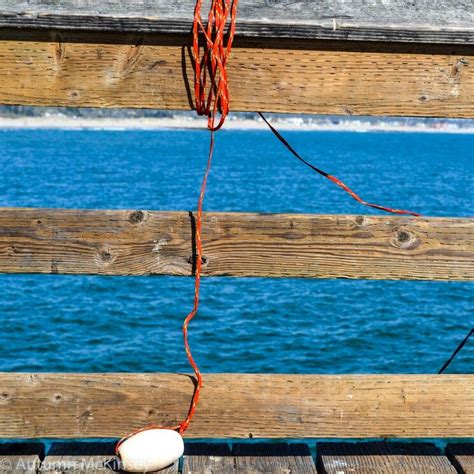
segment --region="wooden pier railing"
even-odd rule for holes
[[[474,375],[282,375],[206,374],[199,410],[185,435],[192,438],[469,438],[474,434],[474,419],[472,412],[474,397]],[[179,374],[46,374],[0,373],[0,436],[6,438],[114,438],[150,423],[176,424],[186,415],[194,385],[191,376]]]
[[[247,0],[239,5],[236,41],[228,68],[232,94],[232,110],[335,114],[449,117],[473,117],[474,53],[474,16],[471,0],[415,1],[393,0],[375,3],[364,0],[284,1]],[[63,0],[59,2],[0,0],[0,103],[11,104],[179,109],[193,109],[193,69],[190,57],[190,39],[194,0],[179,1],[165,0],[134,2],[111,0],[104,2],[84,2],[80,0]]]
[[[191,437],[276,437],[369,438],[380,437],[468,437],[474,435],[474,375],[359,375],[352,376],[208,374],[199,411],[187,434]],[[474,280],[474,220],[458,218],[428,218],[207,213],[203,221],[204,275],[340,278]],[[153,274],[192,275],[195,257],[193,243],[194,221],[192,213],[180,212],[48,210],[44,209],[1,209],[0,214],[0,271],[11,273],[26,272],[119,275],[140,275]],[[185,375],[148,374],[4,374],[0,375],[0,437],[113,437],[151,422],[173,424],[185,414],[193,388],[192,377]]]
[[[411,218],[368,216],[226,213],[207,213],[204,218],[203,231],[204,257],[203,276],[248,276],[281,277],[443,280],[474,280],[474,220],[459,218]],[[172,275],[192,275],[194,266],[194,216],[191,212],[99,211],[38,209],[0,209],[0,271],[20,273],[47,273],[129,275],[165,274]]]
[[[241,4],[235,45],[229,65],[233,110],[311,113],[443,117],[474,117],[474,44],[473,9],[470,1],[385,0],[376,7],[365,1],[284,2],[250,0]],[[76,0],[57,2],[0,0],[0,104],[192,109],[192,66],[189,52],[193,1],[87,2]],[[200,409],[187,434],[191,437],[339,438],[394,437],[474,437],[474,375],[348,375],[334,376],[207,374]],[[474,280],[474,224],[473,219],[207,213],[204,219],[204,275],[332,278]],[[27,209],[0,209],[0,271],[8,273],[55,273],[121,275],[192,275],[195,257],[193,214],[188,212],[94,211]],[[184,417],[193,387],[192,376],[173,374],[36,374],[0,373],[0,437],[115,437],[149,422],[171,424]]]

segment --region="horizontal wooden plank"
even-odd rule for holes
[[[363,0],[286,1],[276,0],[247,0],[240,3],[238,11],[237,36],[255,37],[352,40],[375,41],[465,43],[474,42],[474,15],[471,0],[438,0],[434,2],[427,0],[385,0],[374,7],[374,3]],[[59,2],[40,0],[0,0],[0,26],[30,28],[69,29],[129,32],[189,33],[192,25],[195,0],[145,0],[138,2],[128,2],[124,0],[111,0],[100,2],[85,2],[81,0],[63,0]]]
[[[206,374],[196,417],[186,432],[186,437],[197,438],[309,438],[474,437],[474,375],[282,375]],[[185,418],[194,387],[192,377],[184,374],[94,374],[0,373],[0,438],[71,437],[117,437],[152,422],[172,426]]]
[[[308,215],[289,214],[206,213],[203,222],[203,276],[256,276],[281,277],[446,280],[474,280],[474,219],[450,218],[414,218],[382,216]],[[95,211],[4,208],[0,210],[0,273],[51,273],[117,275],[192,275],[195,261],[193,243],[194,216],[187,212],[165,212],[101,210]]]
[[[265,43],[250,41],[237,43],[233,50],[228,69],[231,92],[231,110],[236,111],[263,111],[297,113],[474,118],[474,66],[474,55],[471,48],[460,46],[425,46],[357,43],[357,47],[326,42],[269,40]],[[136,36],[132,34],[104,37],[92,34],[60,32],[20,32],[0,29],[0,103],[14,105],[43,105],[81,107],[129,107],[192,110],[193,106],[193,72],[189,37]]]

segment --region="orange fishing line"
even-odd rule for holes
[[[183,332],[185,349],[188,360],[195,373],[197,381],[188,415],[179,428],[180,435],[187,429],[194,416],[203,383],[202,376],[198,367],[192,356],[188,340],[188,324],[195,316],[198,310],[201,273],[202,265],[202,210],[207,181],[212,161],[215,140],[214,133],[222,127],[229,112],[230,96],[226,68],[227,60],[230,54],[235,34],[236,15],[238,0],[213,0],[209,12],[206,27],[203,23],[201,14],[202,0],[197,0],[194,14],[193,35],[193,56],[195,71],[195,100],[196,110],[199,115],[206,115],[208,119],[208,128],[210,132],[210,143],[208,159],[199,197],[197,210],[195,235],[196,249],[195,291],[193,308],[186,318],[183,325]],[[230,16],[229,34],[225,34],[226,24]],[[204,35],[204,47],[200,43],[200,34]],[[215,123],[218,113],[220,114],[219,122]]]
[[[180,424],[173,426],[163,426],[152,424],[133,431],[121,439],[117,444],[115,449],[117,454],[120,447],[125,441],[135,434],[152,429],[165,429],[178,430],[181,435],[185,432],[194,417],[203,383],[202,375],[192,355],[188,339],[188,325],[197,313],[199,305],[200,284],[202,267],[202,225],[203,203],[208,178],[212,161],[215,141],[214,132],[221,128],[229,112],[229,91],[226,68],[227,60],[230,54],[235,33],[236,15],[238,0],[213,0],[210,8],[206,25],[204,25],[201,14],[203,0],[197,0],[194,13],[193,34],[193,57],[195,72],[194,86],[195,90],[195,106],[198,114],[207,116],[208,121],[207,125],[210,132],[210,143],[206,169],[204,175],[199,196],[197,208],[195,236],[196,248],[194,299],[193,308],[184,321],[182,330],[186,355],[196,377],[197,382],[187,417]],[[226,35],[226,23],[230,17],[230,24]],[[219,113],[220,117],[216,126],[216,118]],[[199,38],[203,38],[202,45]]]
[[[117,443],[116,448],[117,453],[122,443],[133,435],[151,429],[165,429],[178,430],[180,434],[184,433],[194,417],[204,380],[192,355],[188,339],[188,326],[197,313],[199,306],[200,285],[202,268],[202,225],[203,203],[208,178],[212,162],[215,140],[214,132],[220,129],[224,123],[229,112],[230,97],[226,66],[234,38],[238,0],[212,0],[206,24],[204,24],[201,14],[203,0],[197,0],[194,13],[193,32],[193,46],[192,50],[195,74],[194,85],[196,111],[200,115],[205,115],[208,120],[207,126],[210,131],[210,143],[207,163],[200,191],[197,208],[195,236],[196,248],[194,297],[193,308],[183,322],[183,334],[185,350],[189,363],[194,371],[197,381],[187,417],[176,426],[163,426],[151,424],[131,432]],[[301,161],[343,189],[361,204],[396,214],[406,214],[417,216],[414,212],[389,208],[369,203],[363,200],[339,179],[315,167],[302,158],[273,126],[260,114],[262,118],[281,142]],[[226,24],[230,18],[229,28],[226,34]],[[216,125],[216,117],[220,116]]]
[[[402,215],[409,215],[417,217],[421,217],[421,214],[412,211],[400,209],[395,209],[368,202],[364,200],[343,182],[338,178],[330,174],[315,166],[302,157],[281,134],[267,119],[261,112],[258,112],[259,115],[277,138],[298,160],[316,172],[329,180],[341,188],[359,203],[365,206],[384,211],[390,213]]]

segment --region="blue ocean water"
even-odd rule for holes
[[[435,373],[473,324],[474,288],[468,283],[215,278],[203,280],[201,311],[190,327],[190,340],[196,360],[204,372],[339,373]],[[0,325],[2,332],[0,370],[35,371],[189,371],[182,345],[181,324],[192,303],[193,279],[175,277],[114,277],[43,275],[0,275]],[[1,130],[0,135],[0,206],[181,210],[194,210],[208,147],[208,132],[202,131]],[[322,168],[344,180],[365,199],[393,207],[406,208],[433,216],[473,216],[474,135],[405,133],[284,132],[300,153]],[[206,210],[325,213],[370,213],[338,189],[297,162],[267,131],[225,131],[218,133],[216,153],[205,203]],[[474,372],[474,340],[451,365],[450,372]]]

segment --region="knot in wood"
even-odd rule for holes
[[[136,224],[142,222],[144,218],[144,214],[143,211],[138,210],[132,212],[129,217],[129,222],[133,224]]]
[[[408,232],[404,231],[399,231],[397,235],[397,237],[400,243],[404,243],[408,241],[410,239],[410,235]]]
[[[398,248],[407,249],[412,249],[417,248],[420,242],[417,236],[411,232],[403,229],[397,229],[392,237],[391,242],[392,245]]]

